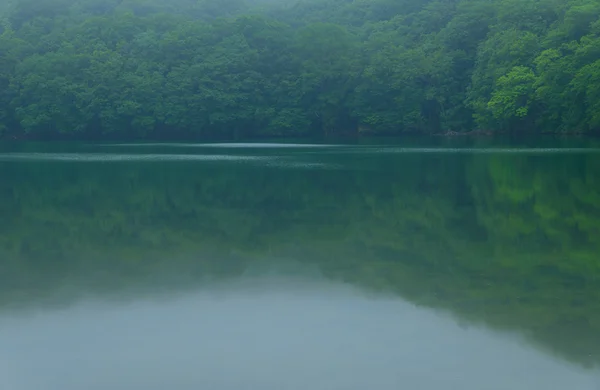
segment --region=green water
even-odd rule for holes
[[[194,388],[231,389],[356,389],[355,373],[374,388],[387,389],[404,382],[425,390],[437,388],[430,378],[457,379],[448,389],[549,389],[562,379],[573,388],[594,389],[600,382],[597,367],[600,360],[600,149],[589,143],[493,144],[395,142],[386,146],[374,141],[364,144],[131,144],[127,145],[53,144],[0,145],[0,346],[0,364],[11,361],[12,383],[24,380],[27,364],[35,365],[47,389],[190,389]],[[233,338],[222,326],[254,324],[255,330],[244,339],[258,344],[233,346],[220,360],[229,372],[209,380],[191,375],[214,355],[190,355],[186,361],[145,361],[147,354],[131,355],[128,363],[136,362],[136,369],[120,372],[110,359],[128,352],[118,349],[134,330],[155,324],[139,314],[125,321],[143,302],[155,304],[153,313],[166,327],[146,336],[155,342],[151,356],[180,356],[208,317],[214,323],[208,335],[196,337],[215,341]],[[414,351],[432,350],[423,362],[449,355],[448,362],[468,354],[474,363],[492,355],[489,367],[504,382],[498,387],[486,382],[471,363],[452,368],[452,376],[424,363],[399,375],[398,367],[372,366],[359,358],[328,373],[327,365],[349,354],[385,357],[392,363],[399,348],[375,338],[379,333],[399,343],[429,340],[428,347],[414,346]],[[295,313],[300,321],[320,318],[280,337],[298,339],[300,344],[284,349],[289,356],[304,344],[304,354],[323,354],[329,340],[338,340],[341,349],[328,348],[322,374],[295,380],[291,373],[279,379],[267,367],[281,360],[270,348],[281,343],[270,338],[285,325],[276,322]],[[524,373],[501,365],[514,356],[502,349],[516,344],[521,369],[531,366],[533,379],[549,376],[549,383],[526,382]],[[399,332],[407,321],[415,321],[417,329],[442,321],[431,333],[462,332],[433,342],[431,336]],[[485,352],[443,344],[449,340],[477,340],[485,332]],[[100,333],[103,311],[116,309],[112,333]],[[325,320],[319,315],[343,308],[346,321]],[[318,329],[323,340],[313,346],[305,329]],[[310,373],[310,357],[289,363]],[[256,309],[245,306],[244,296],[258,293]],[[266,298],[292,295],[280,305],[268,306]],[[153,366],[174,368],[151,380]],[[544,358],[561,368],[534,369]],[[228,306],[227,293],[235,290],[239,306]],[[363,334],[374,338],[363,346],[351,344]],[[169,340],[187,332],[188,341],[173,345]],[[202,291],[215,293],[183,305]],[[248,361],[257,364],[252,374],[242,369]],[[108,352],[89,340],[113,345]],[[14,389],[38,388],[29,381]],[[246,362],[235,353],[252,351]],[[173,324],[188,324],[189,329],[176,331]],[[376,306],[378,301],[408,306]],[[293,300],[296,296],[313,297],[314,301]],[[72,372],[59,370],[61,360]],[[238,376],[239,383],[220,380]],[[39,351],[55,350],[51,358]],[[102,372],[94,359],[103,359]],[[83,332],[78,342],[72,334]]]

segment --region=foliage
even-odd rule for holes
[[[0,132],[15,137],[105,137],[136,138],[292,136],[368,133],[437,133],[449,131],[573,132],[586,133],[600,131],[599,81],[600,77],[600,7],[595,0],[418,0],[286,0],[179,0],[168,2],[153,0],[17,0],[4,7],[0,40]]]

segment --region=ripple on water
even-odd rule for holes
[[[346,147],[349,145],[321,144],[311,144],[289,143],[127,143],[123,144],[111,144],[93,145],[91,146],[118,147],[195,147],[218,148],[323,148],[342,147]]]
[[[86,162],[142,161],[245,161],[251,161],[270,160],[276,158],[275,156],[254,156],[232,155],[214,155],[192,154],[122,154],[100,153],[5,153],[0,155],[0,160],[5,161],[63,161]]]

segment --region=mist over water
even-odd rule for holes
[[[6,374],[0,377],[1,388],[20,390],[133,389],[314,389],[457,389],[476,390],[593,388],[594,374],[528,347],[516,335],[495,333],[478,327],[461,327],[449,315],[417,307],[393,296],[368,294],[349,286],[325,281],[280,277],[252,277],[208,286],[196,291],[163,299],[136,299],[121,303],[84,301],[63,310],[47,310],[28,315],[0,319],[0,358]]]
[[[600,383],[600,291],[598,267],[600,212],[599,155],[594,147],[505,145],[395,144],[388,146],[295,144],[284,146],[253,144],[182,145],[0,144],[0,390],[203,389],[411,389],[502,390],[595,389]]]

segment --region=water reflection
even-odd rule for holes
[[[30,316],[0,321],[0,358],[8,375],[0,378],[1,387],[18,390],[133,389],[316,389],[449,389],[480,390],[593,388],[593,374],[537,352],[523,345],[518,336],[496,334],[481,328],[461,327],[449,317],[410,304],[394,297],[366,295],[349,286],[325,282],[273,277],[244,279],[205,287],[200,291],[158,300],[133,300],[123,303],[82,302],[65,310],[41,312]]]
[[[69,390],[60,373],[72,366],[81,375],[72,377],[72,388],[144,387],[185,388],[202,384],[207,388],[302,388],[352,388],[398,388],[406,380],[410,388],[454,388],[437,383],[456,383],[457,388],[508,388],[549,389],[567,387],[588,389],[600,358],[600,266],[600,153],[563,148],[558,154],[547,144],[543,153],[474,153],[447,146],[439,153],[425,152],[397,153],[372,146],[324,147],[198,147],[148,145],[35,147],[26,145],[12,151],[4,147],[0,165],[0,343],[0,360],[11,374],[34,363],[41,376]],[[275,271],[275,275],[305,275],[303,282],[263,280]],[[222,374],[195,376],[193,363]],[[289,361],[279,357],[292,346],[299,349]],[[15,380],[39,380],[31,375],[6,374]],[[217,355],[217,343],[224,343],[231,356]],[[251,273],[261,281],[240,285]],[[49,161],[48,156],[79,156]],[[33,382],[22,384],[27,389],[37,387]],[[303,345],[293,344],[313,334]]]

